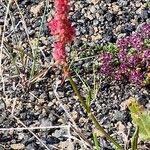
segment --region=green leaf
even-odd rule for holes
[[[145,86],[146,85],[149,85],[150,83],[150,73],[148,73],[144,81]]]
[[[150,48],[150,39],[146,39],[145,38],[144,43],[145,48]]]
[[[116,54],[114,53],[118,52],[117,46],[116,45],[112,43],[107,43],[109,44],[103,47],[104,50],[109,52],[113,54]]]
[[[86,97],[86,103],[90,108],[91,101],[92,101],[94,96],[92,88],[91,90],[90,88]]]
[[[133,98],[131,98],[130,100],[129,98],[128,107],[130,111],[131,115],[131,116],[133,120],[133,122],[135,125],[136,126],[140,127],[139,128],[139,138],[142,140],[150,140],[150,116],[146,110]]]
[[[148,0],[145,4],[146,7],[150,8],[150,1]]]
[[[129,48],[128,50],[128,54],[131,55],[136,53],[136,49],[134,48]]]

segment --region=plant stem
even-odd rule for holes
[[[93,140],[95,145],[95,149],[98,150],[100,150],[99,142],[98,141],[96,133],[93,133]]]
[[[100,132],[101,134],[102,132],[102,135],[106,137],[106,139],[113,143],[116,147],[118,150],[123,150],[122,146],[117,142],[116,141],[116,140],[109,135],[103,128],[99,123],[96,118],[92,113],[90,109],[87,105],[84,99],[80,94],[80,92],[79,92],[76,84],[73,80],[71,76],[68,76],[68,78],[76,95],[78,96],[80,102],[85,109],[90,119],[91,119],[95,126]]]
[[[131,150],[137,150],[138,141],[139,135],[139,126],[136,126],[136,129],[133,135],[131,142]]]

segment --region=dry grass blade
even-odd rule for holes
[[[67,116],[72,123],[74,125],[72,126],[71,127],[79,137],[81,141],[79,141],[83,144],[84,148],[87,148],[87,146],[91,148],[92,148],[92,143],[88,140],[86,138],[78,129],[78,128],[75,122],[65,107],[64,105],[63,107],[63,103],[61,101],[57,92],[58,84],[60,83],[56,83],[55,89],[54,87],[53,90],[56,98],[60,104],[60,105],[63,109],[67,115]]]
[[[15,108],[17,99],[16,98],[13,102],[12,111],[11,112],[11,116],[15,119],[16,119],[17,122],[23,126],[23,128],[18,128],[20,127],[16,128],[0,128],[1,131],[16,130],[25,130],[25,129],[29,131],[43,146],[48,150],[50,150],[40,138],[32,131],[30,130],[37,129],[48,129],[49,128],[49,129],[57,127],[55,128],[60,128],[57,126],[53,127],[31,127],[29,128],[21,121],[15,116],[14,115]],[[57,149],[57,147],[51,145],[51,147]]]
[[[30,39],[27,27],[24,17],[20,8],[16,0],[14,0],[15,3],[18,9],[21,16],[23,26],[25,30],[29,44],[32,50],[32,48],[31,39]]]
[[[50,150],[49,147],[47,147],[43,141],[34,133],[32,132],[34,131],[30,131],[32,130],[27,127],[26,126],[23,122],[18,119],[17,117],[13,116],[13,119],[14,117],[19,124],[20,124],[30,132],[42,145],[48,150]],[[52,148],[59,149],[56,147],[51,145]]]
[[[17,131],[24,130],[28,130],[41,144],[48,150],[49,150],[49,149],[41,139],[34,133],[33,132],[32,130],[38,129],[38,130],[53,129],[65,128],[68,129],[68,135],[67,135],[63,137],[68,137],[68,139],[69,139],[69,142],[71,138],[70,139],[69,137],[71,137],[70,133],[70,125],[66,125],[52,126],[39,126],[41,127],[36,126],[32,127],[28,127],[18,118],[14,115],[16,103],[17,101],[16,97],[13,101],[12,109],[11,114],[11,115],[18,123],[19,124],[20,124],[24,127],[9,128],[0,128],[0,131],[8,131],[19,130]],[[38,99],[38,97],[37,97],[32,93],[30,92],[31,95]],[[51,145],[52,148],[59,149],[55,146]]]
[[[12,1],[13,0],[9,0],[7,6],[4,20],[4,24],[3,29],[1,41],[0,52],[0,74],[3,85],[3,92],[5,95],[5,85],[3,76],[2,61],[2,56],[3,58],[2,54],[3,56],[3,50],[5,35],[6,27],[7,23],[7,19],[9,12],[10,5]]]
[[[45,69],[46,70],[41,69],[43,70],[38,74],[33,77],[34,78],[30,80],[30,83],[33,83],[38,82],[42,80],[43,80],[43,78],[49,70],[51,67],[50,65],[50,67]]]
[[[35,130],[40,129],[38,130],[52,129],[66,128],[68,128],[68,124],[67,126],[63,125],[65,126],[61,125],[63,126],[46,126],[40,127],[42,126],[38,127],[24,127],[10,128],[0,128],[0,131],[4,131],[17,130]]]

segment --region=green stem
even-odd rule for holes
[[[99,142],[98,141],[96,133],[93,133],[93,140],[95,145],[95,149],[98,150],[100,150]]]
[[[76,84],[73,80],[71,76],[68,77],[68,78],[76,95],[78,96],[80,102],[87,112],[87,113],[89,117],[92,121],[96,127],[102,134],[103,135],[107,138],[106,139],[113,143],[117,148],[119,150],[123,150],[122,146],[117,142],[116,141],[116,140],[109,135],[103,128],[99,123],[96,118],[92,113],[90,109],[87,105],[84,99],[80,94],[80,92],[79,92]]]
[[[136,126],[136,129],[133,135],[131,142],[131,150],[137,150],[138,141],[139,135],[139,126]]]

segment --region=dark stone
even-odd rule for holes
[[[129,24],[125,24],[121,29],[121,32],[126,33],[128,35],[130,35],[135,29],[136,28],[132,25],[128,23]]]
[[[34,149],[39,150],[39,145],[33,142],[33,143],[28,144],[26,147],[26,149],[31,150],[36,150]]]
[[[148,103],[148,99],[147,95],[142,94],[142,96],[141,94],[138,98],[138,102],[142,105],[144,106]]]
[[[129,113],[126,111],[117,111],[114,115],[114,120],[124,122],[122,123],[126,123],[129,122],[131,118]]]
[[[53,136],[50,136],[46,138],[46,144],[57,144],[61,141],[59,139]]]
[[[76,20],[80,19],[82,15],[81,12],[82,11],[76,11],[72,17],[72,18]]]
[[[104,17],[105,17],[107,21],[112,21],[113,19],[113,15],[109,12],[107,12]]]
[[[141,19],[145,19],[150,18],[150,10],[146,9],[142,10],[142,11],[140,15]]]
[[[4,20],[2,19],[0,19],[0,25],[4,25]]]
[[[12,139],[10,135],[4,136],[0,134],[0,142],[4,143],[3,142],[5,143],[11,141]]]
[[[102,84],[101,87],[101,91],[108,90],[110,88],[110,84],[106,82],[107,83]]]
[[[118,4],[122,6],[127,6],[129,2],[126,0],[118,0]]]

